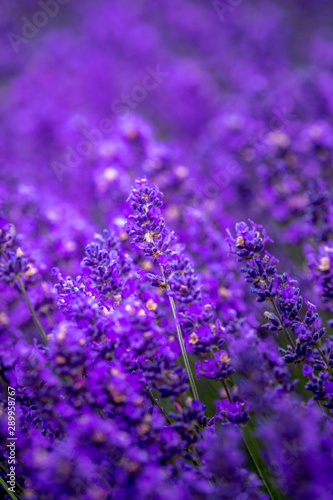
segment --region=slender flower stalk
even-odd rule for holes
[[[325,367],[329,370],[331,371],[332,368],[329,366],[328,361],[321,348],[317,345],[316,347],[322,358],[325,364]]]
[[[241,428],[240,431],[242,435],[242,440],[245,448],[251,460],[256,471],[256,472],[262,481],[271,499],[274,500],[274,497],[261,470],[259,465],[258,465],[254,456],[247,442],[243,432]],[[223,380],[222,383],[224,389],[228,398],[229,402],[232,403],[233,401],[229,388],[225,380]]]
[[[42,337],[46,345],[48,344],[48,339],[44,329],[39,319],[36,314],[27,294],[24,284],[20,278],[18,274],[14,277],[22,294],[23,295],[28,307],[30,314],[31,314],[35,324],[41,334]],[[6,254],[2,248],[0,249],[1,253],[6,263],[9,263],[9,260]]]
[[[189,379],[190,385],[194,399],[196,400],[200,400],[191,368],[187,354],[184,342],[182,333],[177,314],[175,303],[173,297],[169,295],[169,299],[173,314],[176,326],[178,339],[180,346],[184,363]],[[170,290],[170,287],[168,283],[165,278],[163,267],[161,266],[162,275],[166,286],[167,290]]]
[[[252,292],[256,294],[258,302],[270,302],[273,306],[275,314],[265,311],[264,316],[268,321],[264,326],[271,331],[284,331],[291,345],[286,350],[281,349],[286,363],[304,363],[303,374],[307,380],[306,388],[314,392],[314,399],[324,413],[323,406],[333,410],[333,397],[332,390],[333,380],[330,374],[330,366],[324,353],[319,346],[320,339],[324,336],[325,332],[315,306],[301,296],[300,289],[296,287],[297,281],[292,279],[287,273],[279,274],[276,267],[277,259],[268,253],[265,248],[265,244],[272,241],[262,227],[250,220],[250,226],[243,222],[236,224],[236,238],[233,238],[229,232],[229,242],[233,251],[239,256],[239,260],[245,263],[245,267],[240,270],[246,274],[246,281],[252,284]],[[297,336],[295,344],[289,332],[289,327]],[[301,311],[304,304],[308,307],[304,315]]]
[[[25,287],[23,283],[19,277],[18,276],[17,281],[19,288],[23,295],[26,301],[29,310],[32,316],[35,323],[41,334],[46,345],[48,344],[48,339],[44,329],[39,319],[36,314],[27,294]]]
[[[131,202],[132,209],[139,212],[129,216],[129,221],[126,226],[127,231],[133,238],[132,246],[137,249],[144,252],[145,255],[153,258],[155,262],[159,264],[163,277],[151,275],[149,277],[153,285],[166,289],[170,292],[170,285],[166,276],[171,274],[169,261],[166,258],[171,252],[170,244],[175,238],[174,234],[166,228],[160,209],[162,202],[163,195],[159,190],[157,186],[149,187],[147,179],[141,179],[136,181],[136,186],[128,198]],[[178,339],[185,367],[194,399],[199,401],[199,397],[189,361],[186,351],[184,340],[178,318],[174,299],[172,295],[168,293],[170,303],[176,327]]]
[[[270,299],[272,304],[276,315],[279,319],[281,325],[283,325],[283,321],[280,313],[276,305],[276,303],[274,299]],[[287,328],[283,328],[283,330],[285,333],[291,345],[294,352],[295,352],[296,348],[295,344]]]
[[[275,500],[275,497],[270,489],[266,480],[258,464],[257,463],[255,458],[243,434],[242,435],[242,440],[245,448],[252,462],[258,476],[262,481],[267,492],[268,493],[271,500]]]
[[[8,495],[9,495],[12,500],[18,500],[18,497],[11,491],[6,483],[2,478],[0,475],[0,483],[3,487]]]
[[[151,400],[157,407],[161,413],[164,417],[167,423],[171,426],[172,422],[171,420],[165,412],[161,405],[159,403],[155,398],[152,393],[150,389],[148,389],[148,393],[147,391],[148,396]]]

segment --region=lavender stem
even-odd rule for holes
[[[20,278],[17,275],[16,279],[18,286],[26,301],[29,311],[31,314],[35,323],[41,334],[47,346],[48,342],[48,339],[43,327],[34,310],[28,296],[24,285]],[[8,259],[3,249],[1,249],[1,253],[3,256],[6,262],[8,262]]]
[[[175,303],[173,297],[169,296],[169,299],[173,314],[176,325],[177,333],[180,346],[186,370],[188,375],[191,388],[193,395],[195,400],[200,400],[191,369],[186,350],[182,334],[177,315],[176,310]],[[162,274],[167,290],[170,290],[170,287],[165,277],[163,268],[160,266]]]

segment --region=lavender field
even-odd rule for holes
[[[182,0],[176,3],[169,0],[0,0],[0,499],[26,500],[333,500],[333,4],[328,0]]]

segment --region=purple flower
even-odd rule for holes
[[[0,216],[0,247],[1,249],[5,249],[7,244],[13,239],[14,227],[12,224],[8,223],[8,222],[5,218],[1,217],[1,213]]]
[[[8,283],[13,284],[17,278],[19,278],[23,274],[27,272],[29,268],[28,260],[26,256],[19,254],[21,253],[16,254],[12,252],[6,252],[7,260],[5,261],[3,257],[0,263],[0,280]]]
[[[313,368],[310,366],[306,364],[303,366],[302,373],[305,376],[310,376],[313,372]]]
[[[245,424],[249,419],[248,411],[246,403],[243,401],[237,401],[231,402],[227,399],[215,402],[217,410],[215,418],[227,422],[235,424]]]
[[[202,362],[198,361],[196,363],[195,370],[196,368],[197,378],[200,376],[204,376],[210,379],[218,380],[223,381],[231,376],[235,371],[231,365],[231,361],[229,357],[227,352],[222,350],[222,351],[214,353],[213,358],[211,358]]]
[[[136,180],[136,186],[132,191],[128,199],[131,203],[132,209],[138,213],[134,215],[130,215],[128,223],[126,225],[126,229],[128,233],[133,239],[135,247],[144,252],[145,255],[153,257],[156,263],[159,255],[168,254],[170,251],[170,243],[175,239],[174,234],[167,229],[159,208],[162,204],[162,194],[156,186],[149,187],[147,179]]]
[[[235,246],[235,251],[245,263],[246,267],[241,270],[246,274],[246,280],[252,283],[251,291],[257,294],[259,302],[267,301],[271,303],[274,308],[275,313],[266,312],[265,316],[268,320],[267,327],[272,331],[279,331],[290,327],[291,331],[297,334],[296,346],[292,345],[292,352],[285,352],[285,359],[289,362],[310,358],[312,352],[311,346],[316,344],[325,333],[325,329],[321,327],[321,322],[314,305],[304,299],[307,309],[304,318],[301,312],[303,301],[299,288],[295,286],[297,281],[292,279],[287,273],[278,274],[275,264],[277,260],[265,251],[264,243],[269,240],[265,232],[260,236],[259,230],[256,237],[261,243],[256,243],[256,251],[252,251],[253,243],[247,233],[253,236],[253,229],[246,230],[247,224],[241,223],[236,226],[236,238],[242,238],[241,233],[247,236],[241,246],[237,243],[237,239],[228,238]],[[243,253],[248,250],[252,255]],[[292,344],[292,338],[288,337]],[[256,229],[260,227],[255,225]]]
[[[307,251],[308,263],[312,275],[315,279],[316,285],[316,289],[326,309],[332,312],[333,304],[333,248],[332,243],[328,242],[327,243],[320,245],[316,254],[312,249]]]

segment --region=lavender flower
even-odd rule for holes
[[[235,401],[231,402],[227,399],[216,402],[217,411],[216,418],[227,421],[234,424],[245,424],[249,419],[248,410],[244,401]]]
[[[319,247],[317,254],[312,250],[308,250],[308,258],[310,270],[312,275],[315,279],[316,283],[316,290],[318,293],[324,306],[328,311],[332,311],[333,307],[333,256],[333,249],[330,243],[326,243]]]
[[[8,244],[13,238],[14,226],[8,222],[5,218],[1,217],[1,213],[0,216],[0,247],[1,249],[5,249]]]
[[[168,278],[173,267],[171,263],[169,267],[168,262],[165,258],[171,251],[170,244],[174,237],[173,233],[166,229],[159,208],[162,204],[161,199],[161,194],[157,187],[149,188],[147,184],[147,179],[135,181],[137,188],[134,188],[129,198],[132,209],[138,211],[140,215],[133,215],[129,217],[129,221],[126,226],[128,233],[134,237],[134,247],[144,251],[145,255],[152,256],[156,262],[160,262],[160,267],[162,271],[162,280],[158,277],[152,276],[151,279],[155,286],[159,283],[165,288],[170,289]],[[198,394],[187,355],[172,295],[169,295],[170,303],[176,324],[178,339],[193,395],[196,400],[200,400]]]
[[[23,274],[28,271],[29,268],[28,263],[28,259],[24,255],[16,254],[12,252],[6,254],[6,261],[2,261],[0,265],[0,279],[6,283],[12,284]]]
[[[300,313],[303,305],[303,299],[300,293],[300,289],[294,286],[297,282],[291,279],[287,272],[280,276],[277,272],[274,259],[264,250],[264,241],[268,241],[265,235],[261,237],[258,230],[259,226],[252,224],[252,229],[247,227],[243,222],[236,226],[236,240],[229,234],[229,240],[235,247],[236,252],[247,265],[242,271],[246,273],[248,282],[253,283],[252,291],[257,294],[259,303],[265,300],[273,305],[276,314],[266,312],[265,316],[268,320],[267,327],[274,331],[284,330],[291,345],[286,349],[281,349],[286,363],[305,361],[321,372],[316,377],[306,368],[303,374],[307,376],[312,375],[305,387],[313,392],[317,401],[321,400],[329,409],[332,405],[330,393],[322,389],[324,385],[331,382],[331,376],[327,370],[329,368],[328,359],[320,348],[318,342],[323,336],[325,332],[315,306],[304,298],[304,303],[307,309],[305,314]],[[295,344],[288,330],[289,327],[298,336]]]
[[[134,247],[144,252],[145,255],[153,257],[156,262],[158,261],[158,256],[170,253],[170,244],[175,238],[173,232],[170,232],[165,226],[164,220],[159,209],[162,204],[162,194],[156,186],[149,187],[147,179],[136,180],[136,188],[133,189],[128,199],[131,203],[132,209],[138,212],[138,214],[129,216],[129,221],[126,226],[127,233],[133,237]]]
[[[235,252],[246,265],[242,270],[246,274],[246,281],[252,284],[251,291],[257,295],[258,302],[268,301],[272,304],[275,314],[267,312],[264,317],[268,320],[267,327],[273,331],[286,330],[291,347],[285,354],[286,361],[294,361],[311,358],[312,354],[312,348],[325,333],[325,329],[321,327],[322,324],[316,311],[316,307],[305,299],[304,302],[307,307],[307,311],[304,317],[300,313],[304,300],[300,294],[300,289],[295,286],[297,282],[286,273],[278,274],[276,267],[277,260],[266,251],[264,246],[267,241],[271,241],[263,230],[263,237],[258,230],[262,227],[251,222],[252,228],[243,223],[236,224],[236,240],[229,234],[229,240]],[[287,330],[289,326],[297,335],[296,346]]]
[[[218,380],[223,381],[231,376],[235,371],[231,365],[231,361],[226,351],[221,351],[213,354],[213,358],[206,360],[202,363],[199,361],[196,362],[196,367],[197,377],[204,376],[210,379]]]

